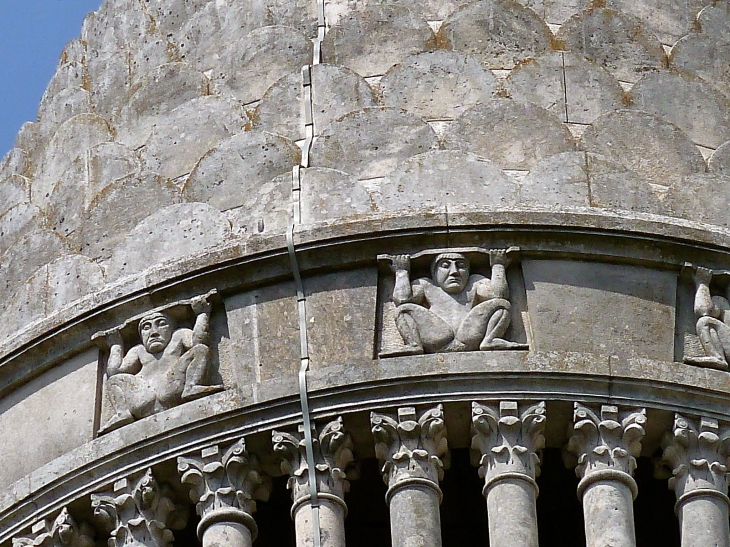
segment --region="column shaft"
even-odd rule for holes
[[[319,519],[321,547],[345,547],[345,509],[343,505],[327,499],[319,499]],[[294,515],[296,542],[296,547],[310,547],[314,546],[313,533],[314,529],[312,520],[313,512],[311,503],[307,502],[300,505],[296,508]]]
[[[730,547],[730,532],[728,506],[726,501],[716,496],[695,496],[681,504],[678,511],[682,547]]]
[[[202,547],[251,547],[253,542],[251,532],[248,527],[243,524],[234,522],[216,522],[207,527],[203,533],[202,538]]]
[[[583,507],[585,527],[586,547],[635,547],[635,535],[633,505],[633,495],[628,486],[617,481],[596,482],[587,487],[583,494]]]
[[[490,547],[538,547],[538,539],[535,488],[530,482],[517,478],[506,478],[500,480],[489,487],[486,492],[486,497],[488,513],[489,539]]]
[[[406,484],[396,489],[392,494],[389,505],[391,529],[392,547],[440,547],[442,543],[441,536],[441,527],[439,507],[440,503],[439,495],[435,489],[425,485],[413,484]]]

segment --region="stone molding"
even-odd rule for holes
[[[448,445],[442,405],[440,404],[419,414],[414,407],[398,407],[396,418],[372,411],[370,420],[373,436],[375,440],[375,454],[382,466],[381,471],[388,488],[386,495],[388,501],[396,489],[413,484],[425,485],[437,491],[441,500],[442,493],[438,484],[443,477],[444,468],[448,466]]]
[[[674,490],[677,498],[677,509],[688,500],[698,496],[710,496],[717,497],[730,504],[728,497],[728,467],[730,455],[730,424],[706,417],[691,419],[676,413],[672,433],[666,433],[662,441],[663,452],[661,463],[671,469],[673,475],[669,480],[669,488]]]
[[[186,508],[174,501],[174,492],[169,484],[158,482],[150,468],[139,478],[125,478],[115,482],[111,490],[91,495],[91,502],[95,517],[99,519],[110,534],[109,547],[171,547],[174,538],[172,530],[182,529],[186,526],[188,514]]]
[[[472,431],[471,448],[479,453],[479,475],[485,482],[482,492],[486,495],[491,486],[500,480],[516,478],[529,482],[534,488],[536,495],[539,490],[535,480],[540,474],[540,453],[545,444],[544,432],[546,420],[545,401],[530,405],[526,404],[519,404],[515,401],[502,401],[488,405],[472,402]]]
[[[622,409],[613,405],[601,405],[599,410],[576,402],[574,406],[572,435],[568,441],[566,463],[569,467],[575,466],[576,474],[581,480],[578,486],[578,495],[581,499],[583,493],[589,485],[599,481],[617,481],[625,484],[631,491],[634,498],[638,495],[638,488],[632,476],[636,466],[636,459],[641,451],[641,442],[645,434],[646,409]]]
[[[313,445],[315,464],[315,474],[318,497],[326,498],[342,506],[346,515],[347,507],[344,501],[345,493],[349,491],[350,485],[347,479],[354,460],[352,439],[344,428],[342,418],[338,417],[324,426],[319,432],[313,430]],[[274,454],[279,457],[282,472],[290,476],[286,486],[291,490],[293,503],[291,514],[294,515],[298,507],[311,500],[309,485],[309,468],[307,463],[306,448],[302,427],[300,426],[298,433],[294,434],[273,430],[272,439]]]
[[[267,501],[271,490],[271,478],[262,471],[258,456],[248,453],[244,439],[240,439],[221,453],[220,445],[214,445],[202,450],[199,457],[178,457],[177,466],[183,484],[188,486],[191,500],[196,504],[196,512],[201,518],[198,528],[198,535],[201,539],[207,527],[216,522],[238,522],[248,527],[254,540],[257,534],[257,526],[252,516],[256,510],[256,500]]]
[[[65,506],[55,519],[43,519],[35,523],[31,528],[31,535],[12,538],[12,547],[95,547],[95,530],[86,522],[77,523]]]

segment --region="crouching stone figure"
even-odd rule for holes
[[[410,257],[405,255],[392,257],[391,266],[396,278],[393,293],[393,302],[397,305],[395,319],[396,326],[411,353],[427,353],[526,348],[524,344],[507,341],[503,338],[510,324],[511,314],[506,269],[516,248],[504,250],[490,250],[491,279],[481,275],[471,275],[469,260],[461,253],[443,253],[436,256],[431,264],[431,279],[419,278],[412,282],[410,278]]]
[[[211,307],[206,295],[193,298],[189,303],[196,317],[193,329],[177,328],[171,315],[163,311],[155,311],[143,316],[139,321],[138,332],[141,343],[132,347],[123,357],[123,343],[120,330],[112,331],[106,335],[111,347],[107,367],[106,391],[114,413],[112,417],[101,427],[99,433],[105,433],[139,419],[199,397],[222,390],[223,385],[205,385],[204,381],[208,372],[210,360],[209,337],[209,323]]]
[[[706,356],[684,358],[687,363],[713,368],[728,369],[728,356],[730,356],[730,303],[729,298],[721,296],[712,296],[709,287],[712,277],[712,271],[706,268],[698,267],[694,276],[694,280],[696,289],[694,305],[694,311],[697,318],[696,331]]]

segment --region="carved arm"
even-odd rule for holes
[[[509,299],[509,288],[506,276],[506,268],[512,260],[509,255],[513,248],[503,250],[489,250],[491,270],[491,293],[487,299],[496,298]]]
[[[197,297],[193,298],[190,302],[191,307],[196,316],[195,324],[193,328],[192,345],[204,344],[208,346],[209,340],[209,322],[212,305],[207,299],[207,295]]]
[[[713,303],[709,287],[712,276],[712,271],[706,268],[699,267],[694,275],[694,279],[696,287],[696,291],[694,305],[694,312],[698,318],[708,316],[719,318],[721,312]]]
[[[124,355],[123,340],[120,331],[114,330],[107,335],[110,347],[109,357],[107,363],[107,376],[110,377],[122,373],[135,374],[140,371],[141,365],[136,352],[132,348],[126,357]]]
[[[395,284],[393,292],[393,300],[396,305],[400,305],[404,303],[414,301],[414,293],[410,278],[410,257],[407,255],[397,255],[392,258],[391,265],[391,269],[395,274]]]

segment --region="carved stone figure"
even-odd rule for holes
[[[684,358],[687,363],[714,368],[727,369],[730,352],[730,293],[724,296],[712,296],[709,287],[713,274],[711,270],[699,266],[694,275],[694,280],[696,288],[694,307],[694,311],[697,318],[696,331],[706,356]]]
[[[512,248],[504,250],[489,250],[491,277],[470,273],[470,262],[462,253],[441,253],[433,259],[431,267],[431,278],[410,279],[410,257],[406,255],[391,257],[391,268],[396,278],[392,298],[397,307],[395,318],[396,326],[411,353],[427,353],[526,348],[524,344],[507,341],[503,338],[510,324],[511,314],[506,269],[517,249]]]
[[[182,403],[223,389],[223,385],[204,385],[210,364],[209,325],[211,306],[207,295],[192,298],[188,303],[197,317],[193,329],[177,328],[173,316],[165,311],[155,311],[143,316],[138,322],[138,332],[141,343],[132,347],[123,357],[123,344],[120,327],[106,334],[111,346],[108,360],[106,389],[114,414],[100,429],[101,434]]]

